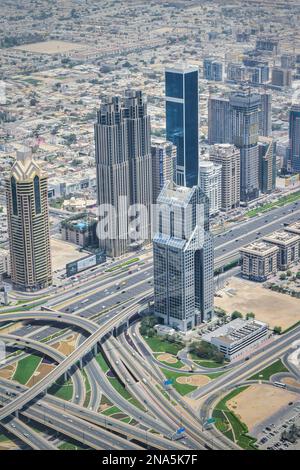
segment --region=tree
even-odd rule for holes
[[[282,327],[280,326],[275,326],[273,329],[274,334],[276,334],[280,335],[282,331]]]
[[[219,310],[215,310],[216,316],[219,318],[224,318],[226,315],[226,311],[225,311],[222,309],[217,309]]]
[[[246,314],[246,320],[253,319],[255,318],[255,314],[252,312],[250,312]]]
[[[296,275],[296,278],[299,279],[300,279],[300,271],[298,271]]]
[[[243,317],[242,313],[238,311],[234,311],[231,315],[231,320],[233,320],[239,318],[243,318]]]
[[[292,274],[292,271],[291,270],[287,270],[286,274],[289,278]]]
[[[285,280],[287,276],[286,277],[286,273],[281,273],[280,276],[280,280]]]

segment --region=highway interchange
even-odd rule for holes
[[[41,305],[35,306],[34,296],[27,296],[27,308],[32,304],[32,310],[15,312],[15,308],[3,310],[0,319],[4,326],[16,324],[13,333],[0,333],[0,339],[8,344],[10,351],[22,350],[19,356],[9,356],[8,363],[13,363],[35,350],[47,357],[54,366],[49,374],[29,388],[5,379],[0,378],[0,400],[3,406],[0,410],[1,425],[32,449],[55,447],[46,433],[37,433],[26,421],[35,422],[94,449],[134,449],[147,447],[161,449],[204,449],[208,447],[216,449],[230,449],[238,447],[215,429],[206,430],[202,428],[204,415],[198,415],[174,389],[169,391],[169,400],[163,392],[164,377],[157,362],[138,333],[136,321],[138,313],[147,307],[153,296],[152,265],[151,249],[146,249],[137,254],[138,259],[129,266],[125,263],[136,255],[128,256],[111,262],[70,281],[68,286],[57,287],[48,293]],[[292,203],[242,223],[215,237],[215,258],[216,268],[236,257],[240,247],[300,218],[300,209],[298,203]],[[287,351],[292,340],[299,338],[300,328],[298,327],[282,337],[269,347],[250,358],[248,362],[229,369],[226,374],[193,392],[192,397],[208,399],[235,385],[255,371],[270,363]],[[95,357],[101,350],[115,375],[140,405],[136,406],[121,396],[111,384]],[[97,412],[102,394],[127,415],[134,419],[137,425],[132,425]],[[73,395],[69,403],[47,393],[47,389],[62,376],[72,379]],[[66,357],[50,345],[65,337],[72,331],[78,334],[76,349]],[[86,373],[91,388],[88,406],[84,406],[86,396],[82,370]],[[177,441],[173,439],[177,429],[182,426],[186,428],[184,440]]]

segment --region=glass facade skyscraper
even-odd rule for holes
[[[197,185],[192,188],[178,186],[172,182],[166,182],[157,200],[158,205],[154,217],[153,257],[154,263],[154,306],[157,317],[165,324],[183,331],[191,330],[197,323],[211,319],[213,315],[214,285],[214,260],[213,239],[209,229],[209,202],[207,197]]]
[[[290,111],[289,124],[289,132],[290,146],[291,172],[300,172],[300,105],[296,104],[292,106]]]
[[[166,132],[167,140],[171,141],[177,148],[176,181],[179,185],[190,187],[198,184],[198,165],[199,143],[199,124],[198,67],[186,67],[165,70],[166,99]]]

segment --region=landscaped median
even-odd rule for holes
[[[238,444],[238,445],[244,449],[251,450],[257,449],[255,445],[256,439],[248,435],[248,429],[245,423],[243,423],[233,411],[228,408],[227,403],[230,400],[248,388],[247,386],[243,386],[234,390],[227,395],[218,402],[213,411],[213,417],[216,420],[215,425],[219,431],[220,431],[227,437]]]
[[[246,216],[251,218],[261,213],[267,212],[271,210],[276,207],[280,207],[285,205],[296,201],[300,199],[300,191],[296,191],[296,192],[290,194],[279,198],[278,201],[265,204],[257,208],[251,210],[246,213]]]
[[[17,367],[13,377],[13,379],[21,384],[25,385],[30,379],[33,375],[40,364],[42,360],[42,356],[34,355],[30,355],[18,361]]]
[[[200,387],[205,385],[210,382],[210,380],[214,379],[223,374],[223,372],[211,374],[192,374],[180,372],[177,372],[162,368],[162,371],[166,377],[166,379],[171,381],[171,384],[180,395],[184,396]]]
[[[269,380],[271,376],[277,373],[284,372],[288,372],[288,370],[284,365],[280,359],[273,363],[269,366],[250,377],[248,380]]]

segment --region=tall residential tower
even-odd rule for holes
[[[11,170],[10,177],[6,179],[7,211],[11,266],[11,276],[14,286],[22,290],[33,291],[48,287],[52,282],[48,204],[48,175],[40,169],[33,159],[30,149],[25,148],[17,152],[17,158]]]
[[[147,112],[147,106],[146,101],[141,91],[128,90],[123,97],[116,97],[108,99],[102,103],[97,115],[97,121],[95,125],[95,148],[97,175],[97,188],[99,211],[99,245],[110,256],[118,256],[150,239],[151,235],[151,223],[152,183],[151,179],[152,169],[150,131],[150,117]],[[134,236],[130,229],[131,221],[140,217],[140,221],[137,225],[137,231]],[[138,205],[143,206],[146,212],[139,209]],[[113,207],[113,212],[108,211],[108,206]]]

